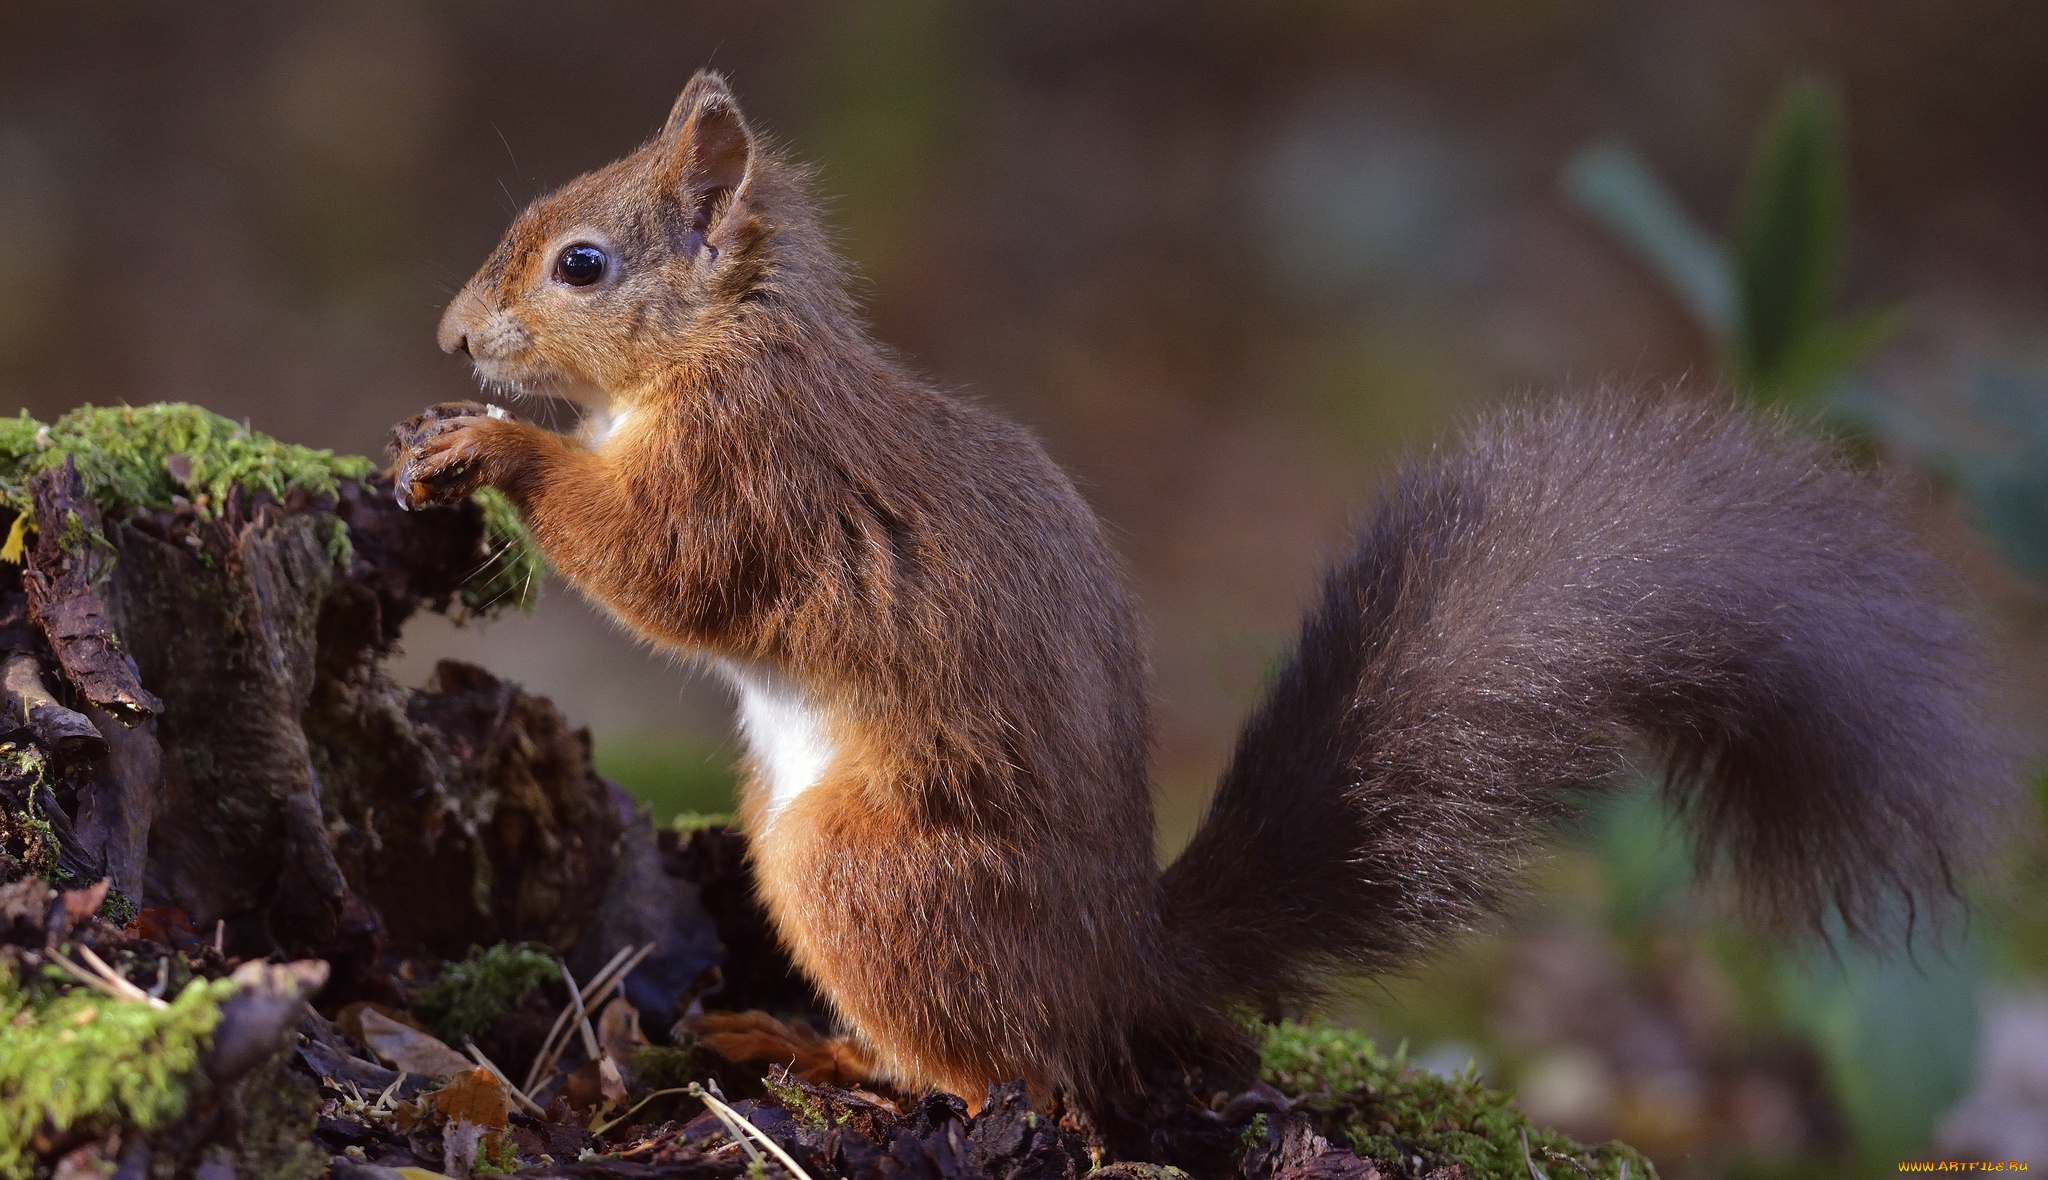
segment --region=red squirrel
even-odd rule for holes
[[[2010,780],[1987,735],[1971,630],[1945,601],[1947,578],[1909,542],[1887,491],[1806,435],[1755,414],[1680,393],[1615,393],[1513,406],[1399,475],[1326,588],[1247,728],[1193,843],[1162,873],[1154,864],[1146,661],[1118,563],[1090,506],[1026,430],[915,379],[861,326],[799,170],[762,143],[718,74],[694,76],[654,139],[528,206],[440,321],[441,347],[468,355],[486,385],[585,399],[609,412],[607,429],[570,438],[465,402],[433,409],[397,429],[401,500],[443,503],[489,483],[512,498],[558,572],[654,646],[704,660],[735,687],[747,753],[740,810],[763,900],[781,937],[885,1077],[973,1097],[1021,1077],[1036,1101],[1062,1090],[1085,1107],[1130,1091],[1145,1053],[1244,1050],[1243,1013],[1297,1010],[1338,971],[1397,971],[1503,905],[1550,819],[1634,769],[1658,777],[1705,865],[1727,862],[1760,919],[1814,928],[1838,912],[1854,934],[1954,894],[1958,870],[1981,851]]]

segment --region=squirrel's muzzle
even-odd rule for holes
[[[482,300],[469,287],[465,287],[454,298],[440,320],[437,335],[438,344],[444,352],[451,354],[459,352],[471,356],[469,341],[481,317],[488,312]]]

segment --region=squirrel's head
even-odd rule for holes
[[[785,173],[759,148],[722,76],[699,72],[684,89],[659,134],[636,152],[536,200],[518,216],[491,257],[454,298],[440,322],[438,339],[444,351],[468,353],[482,379],[524,391],[569,396],[601,405],[628,398],[680,364],[714,369],[732,351],[762,340],[761,329],[742,322],[749,310],[778,302],[809,268],[786,265],[799,243],[777,240],[815,238],[796,178]]]

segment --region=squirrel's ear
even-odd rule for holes
[[[663,163],[658,173],[664,188],[680,200],[698,228],[705,228],[712,210],[724,196],[739,190],[747,177],[753,154],[752,136],[723,77],[713,71],[700,71],[691,79],[674,106],[660,135]]]

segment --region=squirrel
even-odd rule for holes
[[[1400,971],[1505,904],[1551,820],[1637,771],[1689,822],[1699,864],[1732,866],[1749,910],[1765,923],[1885,939],[1889,915],[1947,905],[1990,838],[2011,777],[1993,738],[1975,640],[1942,567],[1914,546],[1893,493],[1813,436],[1728,401],[1666,389],[1516,403],[1399,474],[1341,562],[1243,733],[1199,831],[1163,873],[1154,863],[1146,657],[1117,559],[1089,505],[1029,432],[916,379],[865,332],[816,214],[807,176],[754,132],[719,74],[699,72],[648,143],[532,202],[444,313],[439,344],[468,357],[486,386],[575,398],[609,411],[604,427],[568,437],[470,402],[433,408],[396,429],[398,497],[407,505],[453,501],[488,483],[512,499],[557,572],[649,643],[711,665],[734,687],[746,753],[740,811],[761,898],[781,938],[885,1078],[968,1096],[1021,1077],[1040,1105],[1059,1092],[1086,1109],[1121,1102],[1152,1055],[1243,1054],[1251,1043],[1240,1014],[1299,1011],[1338,973]]]

